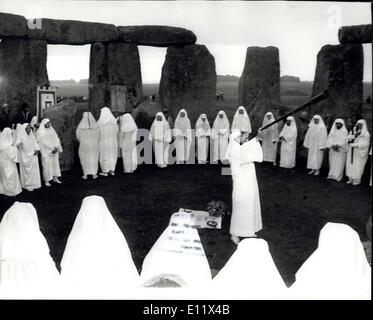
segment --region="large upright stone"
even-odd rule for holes
[[[117,28],[119,32],[119,40],[125,42],[130,43],[134,43],[138,45],[144,45],[160,47],[165,47],[173,45],[185,45],[194,44],[196,41],[196,37],[193,32],[183,28],[166,26],[150,25],[144,26],[121,26]]]
[[[0,12],[0,38],[13,37],[22,37],[26,36],[28,31],[27,29],[27,25],[26,20],[23,16]]]
[[[20,38],[10,38],[8,39],[3,39],[0,44],[0,97],[3,101],[7,101],[12,109],[11,113],[14,115],[22,102],[26,102],[30,105],[32,114],[36,112],[37,96],[37,86],[44,85],[48,82],[47,65],[46,67],[47,57],[47,42],[39,40],[32,40]]]
[[[123,85],[130,89],[135,89],[136,93],[136,99],[141,102],[142,96],[142,84],[140,60],[138,49],[136,45],[116,42],[107,44],[101,43],[95,43],[91,46],[90,65],[89,96],[89,108],[97,118],[99,115],[100,109],[104,106],[111,107],[111,85]]]
[[[47,19],[43,18],[41,21],[41,28],[30,29],[28,33],[29,38],[44,40],[51,44],[83,45],[98,42],[106,42],[118,40],[118,32],[115,26],[111,24],[107,24],[70,20],[63,20]]]
[[[329,92],[329,98],[320,102],[316,105],[311,107],[310,114],[318,113],[324,116],[329,113],[334,117],[340,117],[346,119],[352,114],[361,113],[362,109],[362,99],[363,59],[363,50],[361,45],[326,45],[322,47],[317,56],[317,63],[314,81],[313,85],[312,96],[316,95],[327,89]]]
[[[353,43],[357,44],[362,43],[372,43],[373,41],[373,33],[372,24],[367,24],[369,25],[360,25],[348,26],[344,26],[339,29],[338,34],[339,40],[341,44]]]
[[[261,126],[263,118],[266,112],[273,111],[279,107],[280,101],[280,74],[279,51],[277,47],[248,47],[247,50],[245,64],[239,83],[239,88],[238,92],[239,96],[239,105],[244,105],[247,109],[248,113],[253,112],[250,116],[251,122],[253,129],[257,129]]]
[[[60,139],[63,151],[60,155],[60,166],[62,171],[70,170],[72,168],[74,161],[74,157],[77,142],[75,137],[76,129],[77,125],[75,119],[76,108],[75,103],[71,100],[64,100],[55,106],[48,109],[43,113],[42,118],[49,118],[53,127],[58,135]]]
[[[169,109],[171,116],[175,117],[180,109],[186,109],[193,125],[201,113],[207,113],[211,120],[215,116],[214,99],[216,95],[216,83],[217,79],[215,67],[215,59],[204,45],[189,45],[180,47],[172,46],[168,48],[165,61],[162,69],[162,73],[159,90],[160,101],[163,108]]]

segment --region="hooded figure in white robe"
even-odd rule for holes
[[[228,145],[230,130],[230,126],[229,121],[224,111],[219,111],[217,116],[214,121],[212,130],[211,131],[211,136],[213,144],[213,162],[222,161],[226,160],[226,154]]]
[[[236,250],[224,266],[214,278],[212,284],[213,291],[219,298],[224,299],[280,299],[286,297],[287,292],[287,288],[275,264],[269,251],[268,243],[264,240],[251,238],[242,240],[238,245]]]
[[[196,130],[197,150],[197,155],[198,163],[201,164],[206,164],[207,162],[209,146],[209,139],[211,132],[211,130],[209,122],[207,118],[206,114],[202,113],[199,117],[196,123],[195,130]]]
[[[297,272],[295,276],[296,280],[290,289],[295,298],[310,299],[371,299],[371,268],[367,260],[359,235],[350,227],[344,224],[334,223],[327,223],[320,232],[318,247],[312,254],[303,264]]]
[[[76,132],[76,136],[79,143],[79,148],[78,152],[80,160],[81,165],[83,170],[83,179],[87,179],[87,175],[92,175],[93,179],[97,178],[98,167],[99,157],[99,141],[100,133],[98,124],[93,116],[90,112],[84,112],[81,120],[77,128]]]
[[[159,168],[163,168],[167,167],[169,155],[169,147],[171,140],[171,132],[169,124],[162,112],[158,112],[155,117],[155,119],[152,124],[149,136],[149,140],[153,142],[155,158],[155,161]]]
[[[40,151],[40,149],[33,132],[31,125],[24,123],[20,131],[17,138],[16,145],[19,150],[20,160],[19,158],[20,168],[20,176],[21,186],[28,191],[32,191],[41,187],[41,181],[39,163],[38,155]]]
[[[355,185],[359,185],[361,182],[361,178],[363,174],[368,158],[370,143],[370,134],[367,125],[366,120],[362,119],[357,121],[355,126],[348,136],[347,138],[348,144],[348,150],[346,164],[346,174],[349,179],[347,183]]]
[[[295,118],[291,116],[286,118],[286,122],[281,132],[280,131],[279,139],[281,143],[280,152],[280,167],[290,169],[295,167],[296,161],[297,138],[298,132],[296,123]]]
[[[162,278],[178,284],[174,286],[187,287],[205,287],[211,280],[211,271],[197,230],[191,217],[188,213],[181,213],[179,212],[172,215],[169,225],[160,236],[147,255],[144,260],[140,277],[142,285],[147,287],[151,287]]]
[[[22,190],[17,167],[16,163],[18,162],[18,155],[17,147],[13,146],[13,141],[12,130],[7,127],[1,132],[0,137],[0,184],[2,185],[1,190],[4,195],[9,196],[15,196],[22,192]]]
[[[118,157],[118,126],[117,121],[108,107],[102,107],[100,117],[98,120],[99,129],[100,133],[99,148],[99,160],[101,171],[100,175],[106,176],[109,174],[114,175],[115,170]]]
[[[173,132],[175,138],[176,156],[176,164],[183,164],[188,162],[190,154],[190,150],[192,141],[192,137],[191,124],[185,109],[181,109],[176,117]]]
[[[261,206],[258,186],[254,162],[263,162],[263,154],[261,146],[256,137],[247,142],[248,132],[242,133],[236,131],[231,134],[227,154],[227,158],[230,162],[231,172],[233,180],[232,207],[232,212],[230,230],[232,237],[232,242],[239,243],[239,237],[256,237],[255,233],[262,229]]]
[[[137,158],[137,149],[136,145],[138,128],[131,114],[127,113],[120,117],[120,131],[121,139],[120,137],[121,144],[120,144],[124,170],[125,173],[133,173],[137,168],[138,163]]]
[[[277,145],[279,138],[279,132],[278,125],[277,123],[262,131],[259,130],[258,135],[259,140],[262,142],[263,156],[263,161],[272,162],[274,166],[276,163],[277,149]],[[275,120],[274,116],[272,112],[267,112],[264,117],[263,121],[262,126],[263,127]]]
[[[57,294],[57,286],[60,279],[59,273],[53,260],[50,255],[47,242],[40,230],[36,211],[31,203],[15,202],[5,213],[0,224],[0,293],[1,297],[14,298],[51,298],[52,294]]]
[[[34,133],[35,134],[38,128],[38,118],[37,116],[33,116],[30,122],[30,124]]]
[[[53,127],[52,127],[49,119],[43,119],[37,132],[36,137],[39,144],[41,155],[43,171],[43,177],[46,186],[50,186],[50,182],[53,178],[53,182],[60,183],[62,182],[58,179],[61,175],[59,161],[59,154],[63,152],[59,137]]]
[[[239,106],[234,116],[232,123],[232,132],[234,131],[251,133],[252,130],[251,125],[250,119],[244,106]]]
[[[22,124],[18,123],[17,122],[14,129],[12,129],[13,145],[16,146],[17,139],[22,129]],[[19,163],[20,157],[20,151],[18,147],[17,149],[17,163]]]
[[[337,181],[341,181],[343,177],[346,163],[347,151],[347,140],[348,132],[343,119],[338,118],[334,122],[331,129],[327,139],[326,146],[329,150],[329,166],[330,170],[327,178],[332,179]]]
[[[322,117],[318,115],[314,115],[308,127],[303,144],[308,150],[307,164],[307,168],[312,170],[307,174],[319,175],[321,166],[323,161],[324,151],[326,147],[326,142],[328,134],[327,130]]]
[[[103,198],[98,196],[88,196],[83,199],[82,205],[70,233],[61,262],[61,277],[68,295],[75,294],[82,297],[105,298],[120,296],[122,292],[124,292],[138,285],[139,275],[132,258],[126,239],[109,211]]]

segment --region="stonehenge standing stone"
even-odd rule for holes
[[[367,24],[369,25],[360,25],[348,26],[344,26],[339,29],[338,34],[339,40],[341,44],[354,43],[372,43],[373,41],[373,33],[372,24]]]
[[[361,113],[362,109],[362,99],[363,59],[363,50],[361,45],[345,44],[347,45],[326,45],[322,47],[317,56],[317,63],[312,92],[312,97],[327,89],[329,92],[329,98],[320,102],[311,108],[310,115],[318,113],[324,116],[329,113],[334,117],[340,117],[346,119],[352,114]]]
[[[90,64],[89,91],[89,108],[96,118],[99,116],[100,110],[103,106],[111,107],[111,85],[124,85],[128,88],[134,88],[136,91],[136,100],[142,100],[142,83],[140,61],[138,49],[136,45],[116,42],[107,44],[98,42],[91,45]]]
[[[257,129],[261,126],[263,118],[266,112],[276,110],[280,103],[280,74],[279,51],[277,47],[248,47],[247,50],[244,68],[240,79],[238,92],[239,96],[239,105],[244,105],[247,109],[248,114],[255,108],[255,112],[250,117],[253,129]],[[255,98],[255,104],[252,103]]]
[[[161,47],[165,47],[173,45],[187,45],[196,43],[196,38],[195,34],[191,31],[182,28],[166,26],[150,25],[145,26],[123,26],[118,27],[119,36],[119,40],[123,42],[134,43],[140,45],[144,45]]]
[[[0,12],[0,38],[13,37],[26,37],[28,32],[26,20],[23,16]]]
[[[209,117],[211,121],[215,115],[214,101],[216,93],[216,83],[217,79],[214,58],[204,45],[190,45],[186,46],[170,46],[167,50],[166,58],[162,69],[162,73],[159,90],[160,101],[162,108],[169,109],[171,116],[175,118],[179,110],[183,108],[187,110],[190,119],[193,125],[201,113],[206,113]]]
[[[58,135],[60,139],[63,151],[60,155],[60,166],[62,171],[70,170],[72,168],[74,161],[74,156],[77,143],[75,136],[76,128],[77,127],[75,119],[76,109],[75,103],[71,100],[63,100],[62,102],[53,107],[47,109],[42,113],[43,118],[49,118],[51,122],[53,127]]]
[[[37,95],[37,86],[48,84],[48,77],[46,64],[47,60],[47,41],[25,39],[21,38],[10,38],[3,39],[0,45],[0,73],[1,77],[0,86],[0,97],[4,102],[8,102],[11,108],[11,114],[14,115],[22,102],[27,102],[30,106],[32,113],[36,113]]]
[[[118,33],[117,29],[114,25],[108,24],[88,22],[68,20],[45,19],[44,17],[41,21],[41,28],[30,29],[28,32],[28,37],[32,39],[38,39],[47,41],[50,44],[84,45],[96,42],[101,42],[116,41],[118,38]]]

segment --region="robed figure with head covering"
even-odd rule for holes
[[[294,117],[290,116],[286,118],[286,122],[282,130],[279,135],[279,141],[281,142],[280,155],[280,167],[290,169],[295,167],[296,161],[297,138],[298,132],[296,123]]]
[[[118,126],[117,121],[108,107],[103,107],[101,110],[100,117],[98,121],[100,135],[99,146],[99,160],[101,171],[100,175],[105,176],[109,174],[114,175],[115,170],[118,157]]]
[[[278,125],[277,123],[262,131],[260,129],[257,136],[262,143],[263,155],[263,161],[272,162],[274,166],[276,163],[277,149],[277,145],[279,138],[279,132]],[[272,112],[267,112],[264,117],[263,121],[262,126],[263,127],[275,120],[274,116]]]
[[[19,158],[20,168],[20,178],[22,187],[29,191],[32,191],[41,187],[41,181],[38,156],[40,152],[40,148],[37,142],[30,124],[26,123],[22,125],[22,127],[17,138],[16,145],[19,150],[20,160]]]
[[[207,118],[206,114],[202,113],[199,117],[196,123],[195,130],[196,130],[197,150],[197,155],[198,163],[201,164],[207,164],[209,145],[209,137],[211,133],[211,130],[209,122]]]
[[[249,239],[243,239],[238,245],[236,250],[224,266],[214,278],[212,284],[212,294],[218,298],[223,299],[282,299],[286,297],[288,290],[273,260],[269,250],[268,243],[264,240],[251,238]]]
[[[307,164],[307,168],[312,170],[307,174],[319,175],[321,166],[323,161],[324,151],[326,147],[326,141],[328,136],[326,127],[320,115],[314,115],[309,125],[303,144],[308,150]]]
[[[7,196],[15,196],[22,192],[18,171],[16,163],[18,162],[18,154],[17,147],[13,146],[13,141],[12,130],[7,127],[0,134],[0,185],[1,183],[0,191]]]
[[[81,165],[83,170],[83,179],[87,179],[87,175],[92,175],[93,179],[97,179],[99,156],[99,143],[100,133],[98,124],[93,116],[90,112],[84,112],[82,119],[79,124],[76,131],[76,136],[79,143],[79,148],[78,152],[80,160]]]
[[[15,202],[5,213],[0,224],[0,293],[1,297],[14,298],[50,298],[57,293],[60,276],[54,262],[49,253],[49,248],[46,240],[40,230],[39,224],[35,208],[29,203]]]
[[[261,206],[258,186],[254,162],[263,162],[263,154],[261,146],[256,137],[248,141],[248,132],[242,133],[235,131],[231,134],[227,154],[227,158],[230,163],[231,172],[233,180],[232,207],[232,212],[230,230],[232,237],[232,242],[239,243],[239,237],[256,237],[255,233],[262,229]]]
[[[232,123],[232,132],[234,131],[251,133],[252,130],[251,125],[250,119],[244,106],[239,106],[234,116]]]
[[[346,165],[346,174],[349,179],[347,183],[357,185],[361,184],[361,180],[368,157],[370,144],[370,134],[368,130],[366,120],[360,119],[353,128],[347,138],[348,145],[348,149]]]
[[[190,151],[192,141],[192,137],[191,124],[185,109],[181,109],[178,114],[175,120],[175,126],[174,124],[173,134],[175,138],[176,156],[176,164],[182,164],[187,163],[189,159]]]
[[[311,299],[371,299],[371,268],[367,260],[359,235],[348,225],[336,223],[327,223],[322,229],[319,236],[318,247],[312,254],[303,264],[297,272],[295,276],[296,280],[291,289],[294,298]]]
[[[211,136],[213,144],[213,162],[222,161],[226,160],[226,154],[228,145],[230,130],[230,126],[229,121],[224,111],[219,111],[214,121],[212,130],[211,131]]]
[[[137,158],[137,149],[136,145],[138,128],[131,114],[127,113],[120,117],[120,145],[124,169],[124,173],[133,173],[137,168],[138,163]]]
[[[60,183],[62,182],[58,179],[61,175],[60,167],[59,162],[59,155],[63,150],[61,145],[60,140],[49,119],[43,119],[37,132],[36,137],[39,144],[41,155],[43,171],[43,178],[46,186],[50,186],[50,182],[53,178],[53,182]]]
[[[348,135],[348,132],[343,119],[336,119],[333,124],[327,139],[326,146],[329,150],[329,166],[330,170],[327,178],[332,179],[337,181],[341,181],[344,175],[347,153],[347,146],[346,139]]]
[[[107,207],[103,198],[98,196],[89,196],[84,198],[80,209],[68,238],[64,253],[61,262],[61,277],[67,293],[71,296],[76,294],[81,297],[105,298],[114,297],[119,297],[123,293],[138,285],[139,275],[132,258],[131,252],[124,236]]]
[[[155,161],[159,168],[163,168],[167,167],[169,155],[169,145],[172,140],[170,127],[162,112],[158,112],[155,117],[155,119],[152,124],[149,136],[149,140],[153,141],[154,152],[155,156]]]

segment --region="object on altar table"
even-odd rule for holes
[[[198,229],[221,229],[222,220],[222,216],[212,216],[206,211],[199,211],[180,208],[178,214],[186,214],[186,213],[191,217],[193,222],[193,226],[191,227]]]
[[[210,216],[217,217],[221,217],[226,215],[230,215],[230,211],[229,213],[226,203],[222,201],[218,201],[214,200],[214,201],[209,202],[206,209],[210,215]]]

